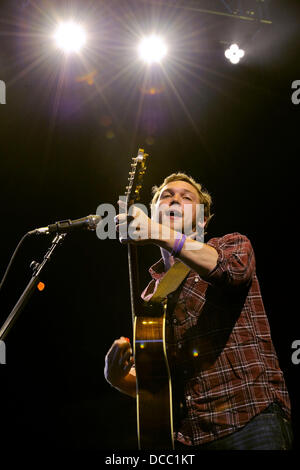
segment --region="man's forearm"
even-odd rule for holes
[[[218,258],[218,252],[211,246],[197,241],[187,237],[178,257],[181,261],[197,272],[201,277],[205,278],[216,266]],[[172,251],[176,238],[177,232],[171,229],[170,229],[168,238],[164,236],[160,230],[158,237],[153,242],[162,248],[170,252]]]
[[[130,396],[134,398],[136,397],[136,381],[135,370],[131,370],[127,376],[126,376],[117,383],[119,384],[112,384],[113,387],[117,389],[121,392]]]

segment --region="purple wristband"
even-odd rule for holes
[[[184,244],[186,239],[186,235],[183,234],[178,247],[177,246],[177,250],[176,255],[179,255]]]
[[[173,247],[171,254],[171,256],[176,257],[180,252],[186,239],[186,235],[182,234],[177,234],[176,240]]]
[[[175,241],[171,254],[171,256],[175,256],[173,255],[177,254],[178,245],[179,245],[182,235],[182,234],[177,232],[176,238]]]

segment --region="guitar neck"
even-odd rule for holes
[[[139,201],[140,195],[140,191],[142,187],[142,182],[146,169],[146,160],[148,156],[143,149],[139,149],[137,157],[132,159],[131,168],[128,179],[128,186],[126,186],[126,199],[127,209],[136,202]],[[137,251],[137,247],[131,244],[128,244],[128,260],[129,272],[130,292],[132,316],[132,323],[134,326],[134,319],[142,304],[140,293],[139,272]]]

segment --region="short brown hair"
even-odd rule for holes
[[[206,226],[213,216],[211,212],[212,199],[210,195],[207,191],[203,189],[201,184],[195,181],[194,178],[182,172],[177,172],[179,173],[174,173],[166,177],[160,186],[153,186],[152,191],[153,196],[151,202],[151,206],[156,203],[160,195],[162,188],[169,183],[175,181],[184,181],[192,185],[196,189],[199,196],[200,204],[204,204],[204,216],[206,220]]]

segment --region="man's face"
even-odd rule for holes
[[[190,231],[195,231],[197,218],[199,215],[199,195],[196,189],[190,183],[183,181],[173,181],[164,186],[161,191],[159,198],[155,204],[153,216],[154,220],[177,231],[184,232],[187,236]]]

